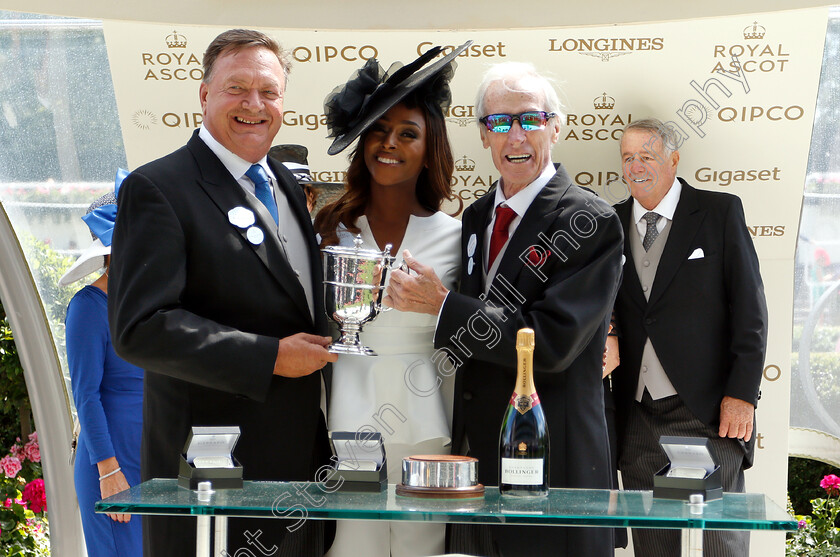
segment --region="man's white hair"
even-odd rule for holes
[[[519,62],[506,62],[492,65],[485,73],[479,86],[476,97],[476,104],[477,118],[487,116],[484,99],[490,84],[500,81],[510,92],[518,92],[541,93],[545,103],[543,110],[557,113],[561,123],[563,119],[563,108],[553,83],[548,77],[541,75],[531,63]]]

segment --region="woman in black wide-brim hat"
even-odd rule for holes
[[[335,155],[360,138],[350,158],[344,195],[318,212],[314,225],[322,240],[322,246],[338,244],[352,246],[355,235],[360,234],[365,248],[381,250],[389,243],[399,265],[404,249],[433,268],[447,288],[453,289],[460,270],[460,222],[440,210],[444,200],[452,200],[451,184],[454,162],[443,116],[451,100],[449,82],[454,72],[454,58],[470,44],[465,44],[444,55],[438,46],[406,66],[393,66],[386,73],[373,58],[345,84],[337,89],[325,100],[325,114],[334,141],[328,152]],[[432,360],[435,316],[391,310],[366,325],[360,342],[378,352],[378,357],[341,356],[333,366],[329,421],[330,431],[380,431],[385,442],[389,483],[400,482],[402,458],[414,454],[446,454],[450,453],[453,377],[440,376]],[[444,553],[444,525],[371,521],[338,521],[336,540],[327,557],[434,555]]]

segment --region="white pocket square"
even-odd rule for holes
[[[697,248],[689,255],[688,260],[698,259],[702,259],[704,256],[704,252],[702,248]]]

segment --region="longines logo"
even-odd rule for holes
[[[578,114],[568,113],[565,118],[565,140],[584,141],[596,140],[600,141],[613,140],[620,140],[624,126],[632,121],[632,115],[615,114],[611,112],[615,107],[616,99],[605,92],[593,99],[592,104],[594,110],[592,113]]]
[[[747,227],[752,237],[775,237],[784,236],[785,230],[785,225],[756,225]]]
[[[373,45],[354,45],[332,45],[298,46],[292,50],[292,55],[295,61],[303,63],[327,63],[335,60],[342,61],[364,61],[378,56],[378,50]]]
[[[148,80],[163,81],[185,81],[189,80],[200,81],[204,78],[203,70],[199,55],[186,52],[188,42],[186,37],[174,30],[173,33],[165,37],[166,51],[141,53],[142,65],[145,69],[144,81]]]
[[[138,128],[144,130],[149,130],[152,126],[156,126],[159,122],[169,128],[196,128],[200,126],[203,120],[203,116],[201,112],[186,112],[180,113],[168,112],[159,117],[154,113],[145,109],[138,109],[132,114],[131,119],[133,125]]]
[[[755,21],[743,29],[743,42],[728,45],[720,44],[714,45],[714,52],[715,64],[711,71],[713,73],[720,71],[738,73],[742,70],[749,73],[756,72],[768,73],[773,72],[783,72],[787,63],[790,59],[790,54],[782,44],[762,41],[767,33],[765,27]]]
[[[311,172],[312,180],[317,182],[336,183],[344,183],[346,176],[346,171],[328,171],[317,171]]]
[[[472,44],[457,56],[460,57],[484,57],[489,58],[502,57],[506,57],[504,49],[508,46],[500,41],[495,44]],[[425,41],[418,44],[416,51],[418,56],[429,50],[429,49],[437,43]],[[457,47],[454,45],[446,45],[442,47],[442,51],[438,56],[444,56],[452,52]]]
[[[472,105],[452,105],[445,111],[444,115],[447,121],[456,124],[460,127],[466,127],[475,122],[475,107]]]
[[[581,38],[549,39],[549,52],[576,52],[580,54],[598,58],[603,62],[607,62],[616,57],[633,53],[637,51],[658,51],[664,49],[664,38],[660,37],[653,38],[605,38],[585,39]]]
[[[770,169],[746,169],[724,170],[717,170],[710,167],[701,167],[695,173],[695,181],[702,183],[714,183],[721,186],[728,186],[734,183],[781,181],[780,174],[781,170],[777,167]]]

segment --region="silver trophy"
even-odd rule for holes
[[[376,318],[381,312],[390,310],[381,304],[386,278],[394,259],[390,254],[391,244],[387,244],[382,252],[363,248],[361,236],[357,234],[353,247],[339,246],[329,246],[321,250],[323,257],[325,307],[328,317],[338,324],[341,335],[339,339],[331,344],[328,348],[331,353],[373,356],[377,355],[375,351],[361,344],[359,336],[364,324]]]

